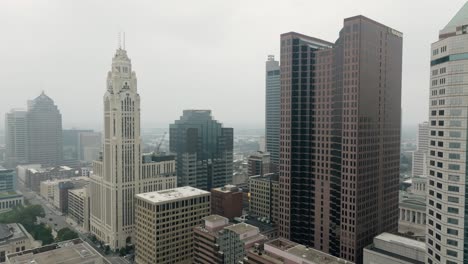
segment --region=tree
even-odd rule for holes
[[[120,248],[119,252],[120,256],[124,256],[128,253],[127,252],[126,248],[122,247],[123,248]]]
[[[60,229],[57,233],[56,242],[64,241],[74,239],[79,237],[77,233],[74,231],[67,227]]]

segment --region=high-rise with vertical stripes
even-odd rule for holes
[[[402,33],[363,16],[355,16],[344,20],[344,25],[335,44],[293,32],[281,34],[281,111],[279,189],[279,230],[280,236],[356,263],[362,263],[363,248],[372,243],[373,237],[383,232],[397,231],[401,114],[402,37]]]
[[[266,67],[266,84],[265,121],[265,139],[266,151],[270,153],[271,157],[271,167],[273,171],[277,171],[277,167],[279,163],[280,125],[280,70],[279,61],[275,61],[274,55],[269,55],[265,65]]]
[[[467,182],[467,139],[468,91],[468,2],[462,8],[439,33],[439,39],[431,45],[431,54],[429,118],[429,143],[427,197],[427,223],[426,227],[427,263],[450,264],[460,264],[468,262],[468,222],[467,211],[468,207]]]

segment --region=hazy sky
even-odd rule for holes
[[[444,27],[466,1],[462,0],[439,1],[379,0],[330,0],[324,1],[302,0],[229,0],[173,0],[133,1],[57,0],[46,1],[0,0],[0,77],[2,81],[0,101],[0,127],[3,127],[4,113],[12,108],[26,107],[26,100],[35,98],[43,90],[54,100],[62,112],[64,128],[102,128],[102,97],[105,91],[106,75],[116,48],[118,32],[126,31],[126,47],[138,79],[138,89],[142,99],[141,105],[143,126],[166,127],[181,115],[183,109],[194,108],[212,109],[215,117],[226,125],[237,127],[264,128],[264,63],[269,53],[279,57],[279,34],[294,31],[335,42],[344,18],[361,14],[403,32],[403,124],[408,125],[427,119],[430,44],[438,39],[438,31]]]

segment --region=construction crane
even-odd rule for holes
[[[155,154],[159,154],[160,152],[160,148],[162,144],[164,141],[165,137],[167,133],[168,132],[164,132],[164,133],[161,139],[157,145],[154,152]]]

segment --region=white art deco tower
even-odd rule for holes
[[[176,187],[175,166],[175,161],[167,160],[161,161],[142,157],[140,133],[140,97],[137,91],[137,81],[135,73],[132,69],[131,61],[128,57],[126,50],[119,48],[112,60],[112,68],[107,77],[107,90],[104,96],[104,139],[101,159],[94,162],[94,173],[91,184],[91,205],[90,230],[100,240],[108,244],[113,249],[120,248],[131,242],[133,234],[134,214],[134,196],[139,193]]]

